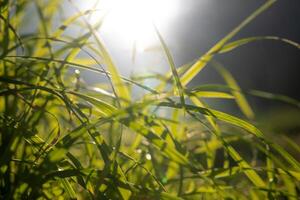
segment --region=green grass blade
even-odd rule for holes
[[[300,44],[294,41],[286,39],[287,38],[282,38],[274,36],[256,36],[258,37],[253,37],[243,38],[229,43],[223,46],[219,53],[225,53],[233,50],[239,47],[247,44],[252,42],[264,40],[273,40],[282,42],[288,44],[297,48],[300,49]]]
[[[214,63],[213,61],[214,66],[223,78],[229,87],[232,88],[232,94],[235,98],[235,100],[241,110],[245,116],[249,119],[253,119],[254,117],[254,113],[248,102],[243,94],[240,92],[241,90],[239,86],[236,81],[228,70],[219,63],[214,61]]]
[[[163,38],[159,32],[157,28],[157,27],[154,26],[156,33],[158,37],[166,55],[168,60],[169,66],[170,64],[171,69],[176,85],[176,87],[178,91],[180,98],[182,106],[183,105],[185,104],[183,88],[181,84],[181,82],[178,74],[176,68],[174,61],[168,47],[167,46]]]

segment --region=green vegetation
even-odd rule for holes
[[[299,109],[300,103],[296,100],[283,96],[260,91],[245,92],[240,87],[228,70],[213,58],[218,54],[225,53],[251,42],[261,40],[272,40],[289,44],[299,49],[299,44],[289,40],[272,36],[246,38],[232,42],[233,37],[244,27],[272,5],[276,1],[268,0],[205,54],[196,61],[180,67],[175,66],[172,55],[158,29],[156,32],[170,66],[170,72],[163,77],[158,76],[127,78],[120,75],[97,31],[101,26],[102,21],[95,25],[89,24],[88,19],[93,10],[84,11],[63,19],[59,14],[62,0],[34,1],[23,0],[13,1],[0,1],[0,193],[0,199],[175,199],[296,199],[299,195],[300,163],[283,147],[269,138],[256,125],[255,113],[247,101],[245,94],[282,101]],[[225,85],[201,85],[191,88],[187,84],[205,67],[215,67],[225,81]],[[237,117],[214,109],[205,103],[206,98],[228,99],[236,103],[244,117]],[[34,33],[23,34],[18,30],[24,26],[28,26],[28,12],[36,12],[38,27]],[[80,76],[84,70],[99,75],[99,83],[95,85],[85,84]],[[149,78],[154,78],[160,83],[154,87],[144,86],[144,81]],[[134,99],[132,92],[136,87],[144,91],[144,96]],[[65,33],[72,27],[82,30],[79,36]],[[299,146],[285,136],[285,140],[299,154]]]

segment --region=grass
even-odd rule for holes
[[[214,58],[219,54],[235,50],[242,45],[261,40],[284,42],[299,49],[299,44],[290,40],[274,36],[265,36],[245,38],[234,41],[230,41],[239,31],[272,5],[276,1],[268,0],[207,52],[197,60],[180,67],[176,67],[169,49],[158,29],[154,28],[170,66],[170,72],[163,77],[158,75],[130,78],[121,76],[98,32],[103,20],[93,26],[88,20],[89,16],[94,10],[81,11],[72,4],[77,12],[74,16],[60,17],[59,12],[62,1],[19,1],[1,1],[0,6],[0,178],[0,199],[7,199],[253,199],[297,199],[299,195],[300,163],[282,146],[272,140],[258,128],[255,113],[247,100],[247,95],[280,101],[299,109],[299,101],[285,96],[262,91],[241,89],[229,71]],[[191,88],[187,85],[205,67],[214,67],[224,79],[225,85],[201,85]],[[243,116],[238,117],[214,109],[204,101],[208,98],[235,101]],[[38,20],[37,29],[28,34],[22,34],[21,30],[29,11],[36,12]],[[84,84],[81,75],[82,71],[98,74],[102,81],[96,85]],[[132,98],[134,87],[144,90],[144,95],[137,99]],[[299,145],[284,135],[284,139],[299,154]],[[73,36],[65,32],[73,27],[81,29],[80,35]],[[143,83],[150,78],[159,82],[158,86],[150,87]],[[59,26],[54,25],[58,18]]]

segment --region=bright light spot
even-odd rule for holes
[[[142,150],[141,149],[137,149],[136,152],[140,154],[142,153]]]
[[[151,158],[151,154],[147,153],[146,155],[146,159],[149,160],[151,160],[152,156]]]
[[[178,4],[177,0],[101,0],[98,6],[100,13],[93,15],[92,20],[91,18],[92,23],[96,23],[103,15],[103,13],[107,13],[105,20],[101,29],[104,33],[111,34],[118,40],[122,39],[125,44],[129,42],[133,44],[135,42],[137,46],[137,51],[151,45],[156,39],[153,27],[153,23],[160,27],[168,26],[168,24],[172,18],[176,15]]]
[[[105,90],[98,87],[93,87],[92,89],[97,92],[108,96],[115,97],[112,93],[110,93]]]
[[[80,73],[80,72],[77,68],[75,71],[76,76],[77,75],[81,74]]]

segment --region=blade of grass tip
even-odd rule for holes
[[[243,113],[248,119],[252,119],[255,117],[254,113],[244,95],[240,92],[238,92],[242,90],[241,89],[236,81],[229,71],[218,62],[214,60],[213,60],[212,64],[217,71],[223,78],[229,87],[232,88],[231,94],[235,97],[235,100],[240,109]]]
[[[287,96],[279,94],[275,94],[263,91],[257,90],[251,90],[246,92],[249,93],[247,94],[254,96],[267,99],[273,100],[277,100],[285,103],[290,104],[299,108],[300,108],[300,101],[297,100]]]
[[[183,105],[185,105],[184,95],[183,88],[181,84],[181,82],[178,74],[176,68],[174,61],[168,47],[167,46],[164,40],[156,26],[153,24],[155,31],[163,48],[168,60],[168,62],[170,66],[172,73],[173,74],[177,89],[180,97],[181,103]]]
[[[200,98],[213,98],[228,99],[234,99],[234,96],[225,92],[208,91],[196,91],[198,92],[193,92],[192,95],[195,95]]]
[[[282,42],[288,44],[297,48],[300,49],[300,44],[294,41],[288,39],[275,36],[255,36],[257,37],[252,37],[244,38],[231,42],[223,46],[219,53],[225,53],[235,49],[246,44],[256,41],[265,40],[273,40]]]
[[[183,86],[185,86],[203,69],[209,61],[213,58],[214,54],[218,53],[227,42],[232,38],[243,28],[253,20],[260,14],[267,9],[273,4],[277,1],[275,0],[267,0],[264,4],[257,9],[234,29],[214,46],[191,66],[189,70],[181,77],[181,82]]]
[[[258,37],[252,37],[240,39],[229,43],[224,45],[219,52],[220,53],[224,53],[234,50],[234,49],[246,44],[250,43],[251,42],[265,39],[265,37],[261,37],[257,36]]]

